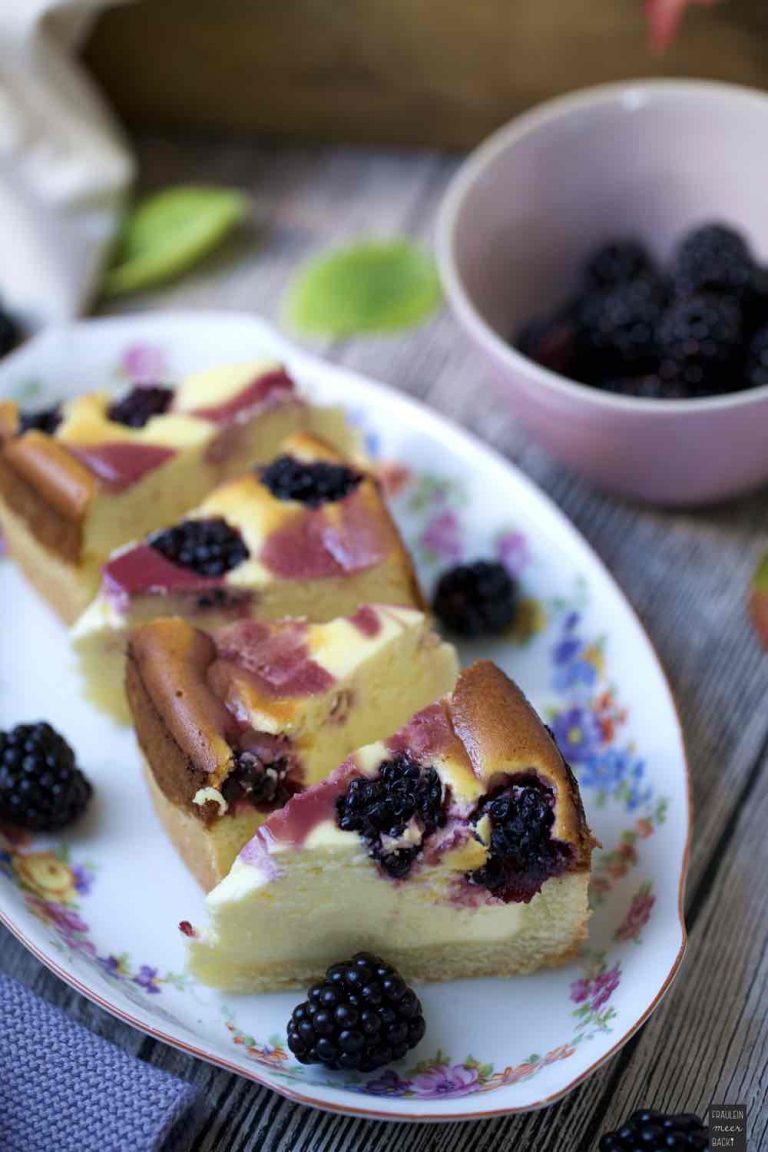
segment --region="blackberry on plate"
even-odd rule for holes
[[[736,230],[721,224],[709,224],[694,230],[685,236],[677,251],[673,264],[672,272],[676,293],[683,298],[705,292],[741,297],[750,293],[753,287],[757,269],[747,243]]]
[[[741,384],[741,363],[742,317],[739,305],[728,297],[703,294],[674,302],[665,313],[658,329],[658,338],[660,358],[659,373],[663,381],[680,386],[694,395],[706,395],[734,390]]]
[[[456,635],[468,637],[488,636],[500,633],[512,624],[516,614],[518,603],[518,585],[503,565],[494,561],[479,560],[473,563],[458,565],[444,572],[438,582],[433,599],[433,610],[444,626]]]
[[[108,420],[136,429],[142,429],[152,417],[165,414],[171,406],[174,396],[174,389],[159,385],[136,385],[124,396],[110,405],[107,411]]]
[[[277,499],[300,502],[314,508],[324,503],[335,502],[344,498],[357,488],[363,479],[362,475],[345,465],[323,461],[304,462],[283,454],[261,471],[261,481]]]
[[[335,964],[327,970],[324,980],[313,985],[308,992],[308,998],[294,1009],[287,1027],[287,1045],[302,1064],[320,1063],[331,1069],[346,1069],[368,1072],[400,1059],[424,1037],[425,1023],[420,1000],[394,968],[375,955],[361,951],[349,961]]]
[[[351,780],[345,793],[336,799],[337,823],[342,831],[357,832],[366,842],[369,853],[392,878],[400,879],[407,875],[423,848],[425,838],[446,822],[445,803],[441,779],[434,768],[419,765],[405,752],[380,764],[377,776],[373,778],[362,776]]]
[[[19,416],[19,435],[32,430],[36,430],[52,436],[55,433],[63,418],[59,404],[44,408],[28,411],[20,411]]]
[[[745,371],[745,378],[747,386],[751,388],[768,385],[768,326],[758,329],[751,342],[748,350]]]
[[[0,732],[0,820],[33,831],[56,831],[70,824],[84,812],[92,794],[92,786],[76,765],[74,753],[65,739],[47,722],[18,725],[8,732]]]
[[[709,1147],[708,1129],[695,1114],[666,1114],[649,1109],[634,1112],[619,1129],[604,1134],[599,1141],[599,1152],[701,1152]]]
[[[486,888],[494,895],[505,901],[529,902],[548,878],[561,872],[570,860],[571,848],[553,839],[552,833],[555,820],[553,790],[532,773],[523,773],[513,777],[482,800],[472,817],[473,823],[481,828],[487,816],[490,825],[489,854],[483,867],[468,875],[469,882]]]
[[[190,569],[205,577],[216,578],[230,571],[250,556],[240,532],[229,525],[223,518],[217,518],[185,520],[170,528],[155,534],[149,538],[149,544],[171,562],[182,567]]]
[[[659,283],[652,278],[643,277],[600,292],[591,292],[581,299],[576,310],[575,373],[587,383],[601,383],[606,377],[635,375],[654,371],[657,359],[656,330],[661,318],[664,299]]]
[[[638,241],[631,239],[625,239],[608,243],[593,253],[586,266],[584,278],[587,290],[604,290],[636,279],[654,272],[653,264],[647,249]]]
[[[0,309],[0,357],[3,357],[13,350],[20,342],[21,338],[21,332],[19,326],[12,316],[7,313],[1,306]]]

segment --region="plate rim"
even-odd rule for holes
[[[599,1057],[555,1092],[527,1104],[460,1111],[388,1111],[303,1095],[286,1083],[271,1081],[253,1067],[237,1065],[218,1055],[172,1035],[139,1018],[82,981],[35,944],[0,905],[0,922],[40,963],[84,997],[128,1025],[172,1047],[275,1092],[292,1101],[323,1111],[397,1123],[418,1122],[458,1122],[525,1113],[548,1107],[566,1096],[608,1061],[642,1028],[666,995],[680,970],[688,942],[684,905],[690,860],[693,828],[692,780],[687,745],[675,695],[655,646],[635,608],[598,553],[545,491],[493,446],[422,401],[355,370],[326,359],[293,343],[261,316],[237,310],[170,310],[83,319],[48,327],[6,358],[0,369],[0,391],[10,372],[34,355],[39,347],[63,335],[95,330],[126,329],[138,343],[141,327],[156,328],[166,323],[182,327],[186,324],[248,325],[253,328],[255,351],[260,337],[271,350],[311,372],[330,372],[336,377],[415,414],[427,429],[451,438],[459,451],[482,454],[510,473],[526,493],[545,504],[559,529],[593,564],[616,593],[642,639],[668,696],[681,751],[685,782],[685,838],[680,866],[677,907],[680,944],[672,963],[655,996],[635,1022]]]

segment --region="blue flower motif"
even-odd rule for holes
[[[579,652],[582,646],[582,642],[578,637],[571,635],[567,635],[556,644],[553,653],[553,658],[556,665],[564,665],[570,663]]]
[[[553,678],[553,688],[559,693],[577,700],[588,700],[594,692],[598,679],[598,673],[594,664],[589,660],[579,659],[564,663],[557,667]]]
[[[598,789],[609,792],[617,788],[627,776],[630,762],[628,752],[612,748],[608,748],[598,755],[582,763],[579,775],[579,782],[582,787]]]
[[[602,740],[602,733],[599,722],[593,712],[582,706],[576,705],[555,715],[553,719],[552,726],[556,741],[565,759],[573,764],[582,764],[588,761],[599,751]]]
[[[132,979],[133,983],[144,989],[147,993],[154,994],[158,994],[161,990],[158,984],[158,970],[148,965],[144,964],[140,966],[138,973]]]

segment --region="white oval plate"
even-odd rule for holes
[[[7,561],[0,564],[0,728],[45,717],[67,735],[97,790],[90,814],[69,834],[53,840],[0,838],[0,918],[44,964],[88,997],[142,1031],[307,1104],[366,1116],[405,1119],[462,1119],[541,1107],[570,1090],[618,1049],[653,1011],[680,966],[686,938],[681,910],[689,839],[688,779],[680,727],[661,667],[637,619],[601,563],[555,507],[511,465],[434,413],[385,388],[297,351],[259,320],[239,315],[190,313],[90,321],[41,335],[0,368],[0,395],[18,397],[31,406],[134,378],[171,380],[205,366],[271,353],[284,358],[310,397],[344,403],[366,432],[369,448],[385,465],[395,511],[429,591],[441,569],[463,558],[496,555],[519,577],[526,598],[516,634],[496,642],[464,647],[462,659],[491,656],[517,679],[551,725],[580,780],[590,823],[603,846],[596,859],[589,941],[578,964],[528,977],[421,986],[428,1027],[423,1043],[396,1067],[366,1077],[299,1066],[285,1048],[285,1023],[300,995],[225,996],[198,985],[185,973],[180,921],[204,922],[203,897],[162,833],[144,789],[131,732],[116,727],[81,700],[64,630]]]

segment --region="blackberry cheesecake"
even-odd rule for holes
[[[21,411],[13,401],[0,402],[0,524],[11,554],[30,581],[68,624],[75,620],[97,592],[101,566],[115,548],[173,520],[200,501],[213,486],[272,456],[282,440],[296,429],[309,428],[343,436],[343,420],[336,411],[314,410],[300,398],[290,377],[278,363],[251,363],[222,367],[190,376],[174,388],[163,385],[139,385],[116,399],[105,393],[86,394],[45,410]]]
[[[373,475],[336,452],[326,441],[303,431],[286,439],[276,457],[269,463],[215,489],[202,504],[180,522],[114,554],[104,566],[100,593],[73,629],[73,640],[90,700],[119,719],[127,719],[123,687],[124,650],[129,628],[162,616],[179,615],[208,630],[243,617],[274,620],[293,615],[322,623],[354,612],[358,605],[370,602],[423,607],[412,563]]]
[[[135,628],[129,641],[126,680],[127,694],[154,804],[167,832],[188,866],[207,890],[220,880],[259,825],[291,796],[325,778],[361,743],[391,735],[413,712],[452,687],[458,672],[454,648],[440,641],[421,612],[404,607],[365,605],[352,615],[319,625],[297,618],[273,622],[242,620],[210,634],[179,618],[160,619]]]
[[[576,782],[551,736],[517,686],[490,662],[479,662],[461,674],[453,691],[414,716],[396,735],[358,750],[324,781],[294,797],[263,824],[235,861],[230,873],[206,898],[211,926],[199,931],[183,921],[192,973],[206,984],[239,991],[264,991],[300,986],[318,978],[339,957],[361,950],[385,953],[406,979],[434,980],[513,975],[568,961],[586,935],[592,839]]]

